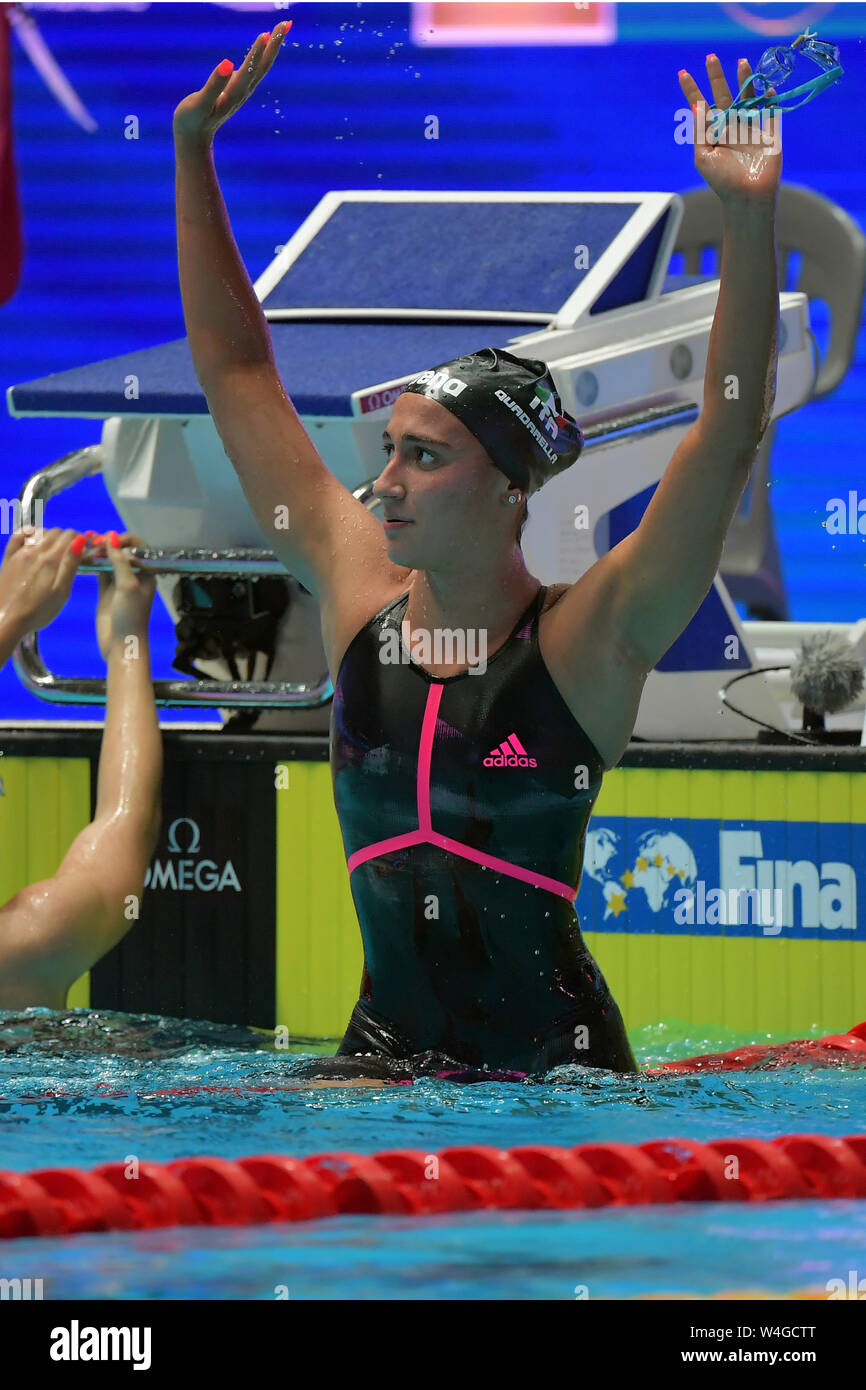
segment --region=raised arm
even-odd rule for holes
[[[696,83],[685,70],[679,75],[684,94],[695,107],[695,166],[721,199],[723,231],[719,294],[709,344],[701,414],[674,453],[637,528],[597,563],[609,570],[613,623],[646,672],[653,668],[691,620],[709,590],[720,564],[725,537],[743,494],[761,440],[771,420],[776,381],[779,300],[775,229],[775,202],[781,170],[781,140],[775,117],[763,133],[767,143],[710,144],[701,141],[705,109]],[[718,59],[713,54],[706,63],[716,107],[727,108],[733,99]],[[739,65],[739,86],[752,74],[745,59]]]
[[[42,1006],[62,1008],[68,988],[124,936],[138,918],[147,866],[156,846],[161,818],[162,744],[152,687],[148,638],[148,618],[155,589],[153,577],[136,575],[120,541],[140,545],[136,537],[111,535],[115,544],[108,551],[114,567],[113,581],[102,575],[97,624],[100,647],[107,664],[107,707],[99,761],[96,808],[93,820],[76,836],[53,877],[27,886],[0,909],[0,1008]]]
[[[181,101],[174,114],[178,258],[180,284],[187,332],[196,373],[216,427],[262,532],[288,570],[320,599],[359,558],[359,547],[385,555],[381,526],[324,463],[305,430],[277,372],[269,328],[235,242],[215,170],[212,145],[216,129],[244,103],[275,59],[291,21],[278,24],[271,35],[261,34],[236,73],[227,59],[213,71],[202,89]]]

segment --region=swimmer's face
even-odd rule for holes
[[[468,545],[476,554],[488,537],[495,546],[513,530],[513,518],[503,514],[512,510],[501,505],[508,482],[470,430],[442,404],[411,392],[397,398],[382,439],[384,465],[372,492],[382,500],[382,517],[405,518],[412,524],[385,529],[389,556],[395,563],[413,568],[431,568],[465,553]]]

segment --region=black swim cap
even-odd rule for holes
[[[439,402],[459,418],[483,446],[496,466],[529,496],[553,476],[573,465],[583,448],[583,434],[575,420],[562,409],[561,400],[547,365],[542,360],[520,358],[500,348],[488,347],[415,375],[403,389]]]

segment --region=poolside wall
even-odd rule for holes
[[[590,826],[577,909],[586,936],[632,1029],[664,1019],[681,1019],[693,1027],[801,1035],[814,1026],[825,1032],[844,1031],[866,1016],[866,750],[751,747],[747,745],[632,745],[618,768],[607,774]],[[138,921],[124,941],[70,991],[69,1004],[287,1029],[290,1038],[340,1037],[358,991],[362,964],[360,940],[332,796],[326,737],[165,731],[164,825]],[[100,727],[0,730],[5,797],[0,798],[0,900],[5,901],[27,883],[50,876],[94,807]],[[762,888],[783,905],[781,920],[714,921],[708,894],[731,885]],[[695,922],[683,921],[686,888],[694,892]]]

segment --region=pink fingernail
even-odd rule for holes
[[[73,553],[79,556],[83,553],[86,545],[86,538],[82,535],[78,535],[70,545],[70,548]]]
[[[113,530],[108,533],[109,542],[113,548],[120,548],[120,540],[116,531]]]
[[[233,64],[231,60],[225,59],[220,64],[217,70],[220,75],[225,76],[232,72],[233,68]]]

